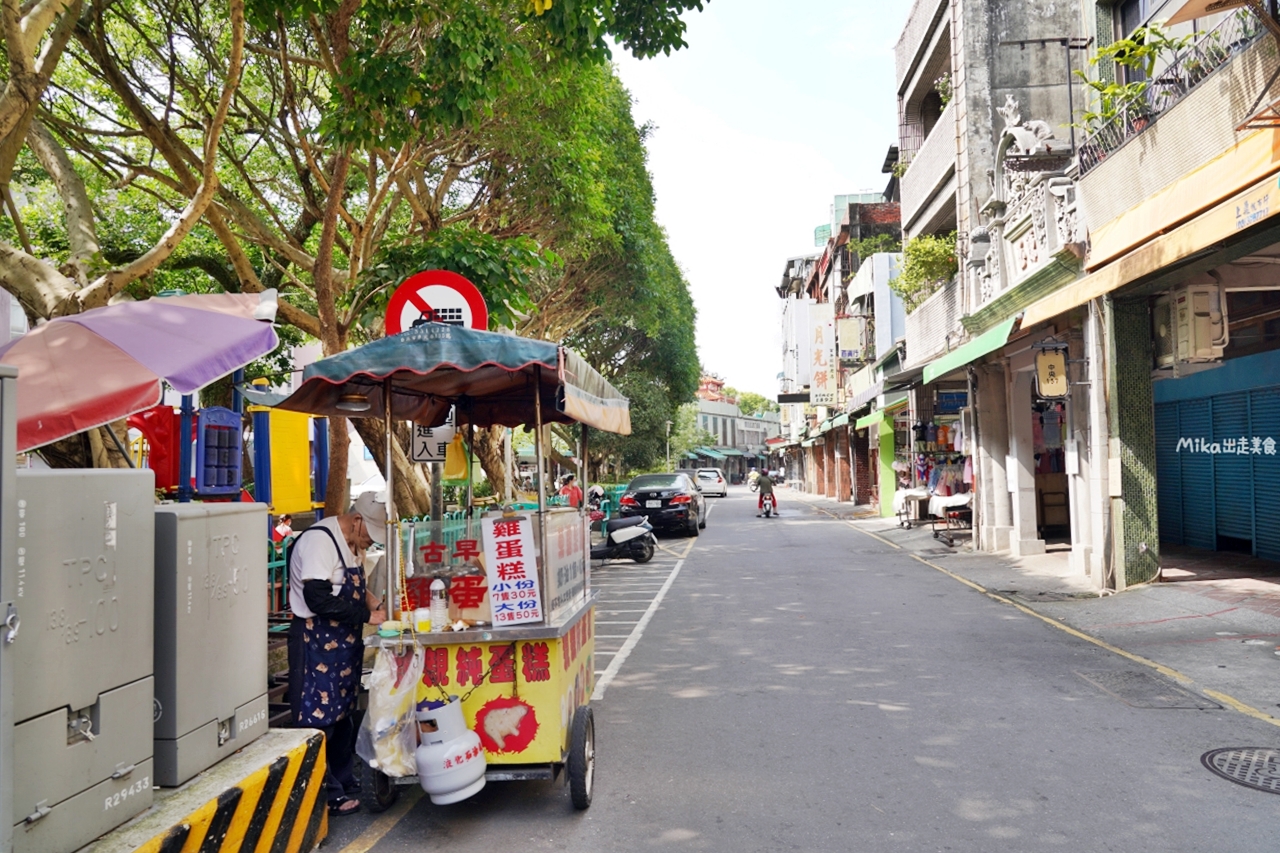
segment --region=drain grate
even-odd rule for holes
[[[1160,676],[1144,671],[1118,670],[1089,670],[1075,672],[1078,676],[1111,695],[1136,708],[1159,709],[1191,709],[1200,710],[1217,709],[1221,706]]]
[[[1260,747],[1240,747],[1210,750],[1201,757],[1201,762],[1206,769],[1223,778],[1241,785],[1261,791],[1280,794],[1280,750]]]

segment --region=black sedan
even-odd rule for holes
[[[682,530],[688,536],[697,536],[700,529],[706,527],[706,506],[704,497],[690,477],[682,473],[666,474],[645,474],[632,479],[620,500],[620,513],[622,517],[645,516],[654,528]]]

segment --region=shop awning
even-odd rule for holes
[[[854,396],[850,409],[854,411],[858,410],[876,399],[884,391],[884,380],[882,379],[863,390]]]
[[[815,434],[818,435],[823,435],[831,429],[833,425],[832,419],[826,419],[818,427]]]
[[[918,366],[885,376],[883,383],[884,390],[901,390],[913,387],[920,382],[925,366]]]
[[[849,423],[850,417],[850,413],[844,413],[833,419],[831,423],[832,428],[837,428],[845,426]]]
[[[804,439],[800,444],[801,447],[813,447],[817,439],[816,438]]]
[[[1239,234],[1238,206],[1272,190],[1276,183],[1276,174],[1271,174],[1183,224],[1156,236],[1099,267],[1084,277],[1063,287],[1029,306],[1024,313],[1022,327],[1027,329],[1161,270],[1175,267],[1205,253],[1209,249],[1226,244]],[[1268,208],[1258,223],[1280,215],[1280,204]],[[1264,139],[1264,133],[1247,139]],[[1269,157],[1272,149],[1268,146],[1265,154]]]
[[[725,457],[739,457],[744,455],[742,451],[736,449],[729,448],[718,451]]]
[[[883,418],[885,414],[885,410],[877,410],[858,419],[855,423],[855,429],[864,429],[879,423]]]
[[[1170,25],[1181,23],[1208,16],[1227,9],[1246,6],[1246,0],[1183,0],[1181,5],[1175,2],[1173,11],[1165,25]]]
[[[1015,316],[1006,320],[951,352],[935,360],[924,367],[923,378],[925,383],[931,382],[1001,347],[1007,342],[1008,338],[1019,318]]]
[[[705,456],[714,459],[721,459],[725,458],[724,453],[705,447],[699,447],[693,451],[698,455]]]

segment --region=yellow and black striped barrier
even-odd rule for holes
[[[159,796],[150,812],[99,840],[89,849],[94,853],[283,853],[308,853],[327,836],[327,810],[324,796],[325,756],[323,735],[313,730],[272,729],[258,741],[172,794]]]

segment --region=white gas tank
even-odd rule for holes
[[[433,803],[439,805],[456,803],[477,793],[484,787],[487,762],[479,736],[466,725],[460,701],[455,696],[449,703],[440,707],[417,711],[420,733],[420,745],[415,753],[420,784]]]

